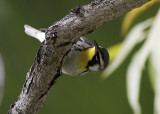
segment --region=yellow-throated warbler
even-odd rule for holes
[[[64,62],[62,66],[62,72],[69,75],[73,76],[86,74],[88,72],[96,72],[101,71],[104,69],[105,69],[109,62],[109,55],[108,51],[104,48],[98,45],[96,41],[94,41],[94,45],[87,39],[84,37],[80,37],[79,41],[77,43],[73,45]],[[36,38],[42,42],[44,41],[45,37],[45,33],[35,29],[27,25],[25,25],[25,32],[29,35]]]

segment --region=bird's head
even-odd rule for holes
[[[91,61],[89,61],[88,66],[88,70],[94,72],[96,72],[104,70],[107,66],[109,62],[109,55],[108,51],[104,48],[98,45],[98,43],[94,40],[95,51],[95,55],[93,57]]]

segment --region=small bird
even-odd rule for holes
[[[104,48],[98,45],[98,44],[94,39],[94,45],[86,38],[81,36],[77,43],[73,45],[66,58],[62,66],[62,71],[63,73],[68,75],[73,76],[83,75],[89,72],[98,72],[104,70],[107,66],[109,62],[109,55],[108,51]],[[45,39],[45,33],[38,30],[28,25],[25,25],[25,31],[28,35],[36,38],[41,42],[43,42]]]

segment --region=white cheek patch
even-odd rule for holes
[[[97,64],[93,66],[91,66],[89,67],[89,71],[99,71],[100,66]]]
[[[102,58],[102,56],[103,55],[99,54],[100,58],[100,64],[102,69],[104,66],[104,62]]]

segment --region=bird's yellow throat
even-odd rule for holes
[[[95,47],[91,48],[86,49],[88,50],[83,51],[79,54],[78,63],[80,69],[83,70],[87,70],[86,65],[87,67],[88,62],[92,59],[95,54]]]

